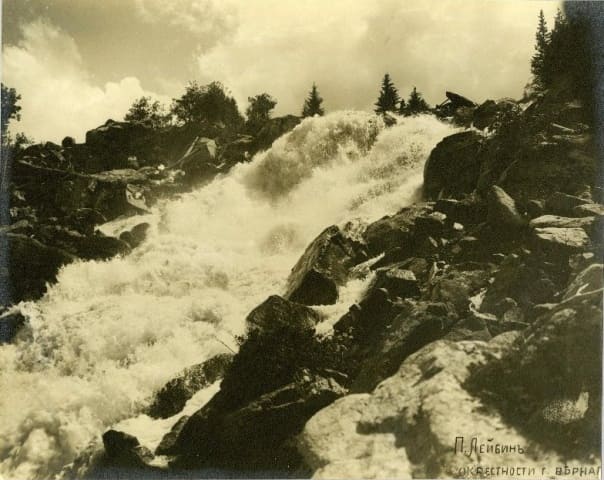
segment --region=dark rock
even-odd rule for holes
[[[486,192],[491,185],[496,184],[503,188],[524,210],[529,200],[542,200],[547,199],[557,192],[573,195],[581,192],[586,184],[593,183],[596,173],[596,156],[592,148],[588,146],[564,145],[553,142],[544,142],[539,133],[530,133],[530,129],[523,128],[521,120],[517,127],[509,133],[497,136],[487,142],[481,154],[484,161],[481,165],[481,170],[477,186],[479,192]],[[545,211],[549,213],[567,215],[567,211]]]
[[[128,168],[128,159],[134,157],[146,164],[152,161],[154,142],[153,138],[156,134],[150,126],[141,122],[117,122],[109,119],[105,124],[86,133],[86,146],[92,155],[102,161],[98,162],[102,168],[97,171]]]
[[[0,316],[0,345],[11,342],[15,337],[21,328],[25,325],[26,319],[20,312],[13,312],[9,311]]]
[[[367,392],[373,390],[377,384],[397,371],[403,360],[429,343],[445,335],[457,320],[457,315],[444,304],[427,302],[409,302],[405,304],[404,309],[389,323],[388,328],[382,331],[378,338],[372,340],[360,363],[361,367],[353,382],[351,389],[354,392]],[[366,342],[368,338],[362,338],[358,341]]]
[[[128,243],[131,248],[135,248],[141,244],[146,238],[147,232],[150,227],[150,223],[143,222],[133,227],[128,231],[122,232],[119,237],[119,239]]]
[[[276,390],[263,395],[250,403],[234,411],[218,414],[211,406],[203,408],[190,417],[183,427],[176,443],[169,453],[178,455],[175,465],[189,468],[194,467],[205,466],[286,471],[298,467],[295,463],[299,461],[296,453],[287,447],[286,442],[300,432],[307,420],[315,413],[347,392],[333,380],[320,377],[302,370],[296,376],[295,381]]]
[[[598,456],[601,448],[601,404],[602,372],[601,358],[602,352],[602,328],[601,291],[595,291],[588,294],[574,296],[559,304],[551,306],[535,322],[522,332],[510,351],[499,360],[495,360],[475,372],[466,386],[471,392],[498,408],[505,421],[520,428],[530,440],[568,455],[586,455],[589,451]],[[586,409],[576,408],[577,400],[582,395],[587,401]],[[550,415],[555,408],[557,415]],[[567,407],[556,408],[556,404]]]
[[[8,298],[4,300],[5,304],[16,303],[23,300],[35,300],[39,298],[45,293],[47,283],[52,283],[56,281],[56,276],[60,267],[72,261],[76,258],[61,249],[47,246],[36,240],[23,235],[8,233],[0,236],[0,252],[4,255],[8,254],[8,258],[3,259],[2,264],[8,265],[8,271],[4,270],[0,271],[0,284],[6,286],[9,293]]]
[[[504,260],[495,274],[492,282],[487,289],[479,311],[494,314],[500,317],[511,307],[518,305],[525,311],[529,311],[532,305],[546,303],[552,301],[559,287],[558,283],[544,270],[544,266],[537,262],[530,264],[525,260],[515,255],[509,255]],[[515,303],[510,305],[510,300]]]
[[[116,170],[93,174],[83,174],[31,164],[21,160],[18,164],[18,177],[13,180],[19,183],[25,196],[26,201],[43,215],[48,217],[52,216],[63,217],[83,208],[89,208],[97,211],[109,221],[120,216],[146,211],[144,198],[135,198],[133,191],[137,189],[139,185],[149,184],[148,176],[144,173],[132,170]]]
[[[366,255],[360,244],[350,238],[336,226],[331,226],[322,232],[309,246],[293,268],[288,280],[286,298],[292,301],[307,305],[334,304],[338,297],[338,287],[344,284],[348,279],[348,273],[350,268],[366,259]]]
[[[449,196],[456,197],[470,193],[476,188],[482,160],[480,154],[483,142],[482,136],[474,131],[466,131],[446,137],[432,150],[424,168],[424,195],[429,199],[435,199],[441,196]]]
[[[187,415],[182,415],[167,434],[165,434],[155,451],[155,455],[167,455],[177,450],[177,444],[178,438],[181,433],[184,426],[191,417]]]
[[[448,303],[452,305],[458,313],[463,313],[467,311],[470,303],[470,297],[476,294],[487,285],[492,271],[492,266],[487,264],[481,265],[465,264],[460,264],[453,266],[447,266],[442,273],[432,281],[430,297],[432,301]]]
[[[436,211],[426,215],[422,215],[415,218],[415,234],[423,236],[432,236],[436,237],[440,236],[444,236],[447,229],[446,223],[447,217],[444,213]]]
[[[465,107],[476,107],[476,103],[469,99],[459,94],[450,91],[446,91],[445,94],[448,100],[450,101],[454,108]]]
[[[508,232],[520,229],[526,224],[525,219],[521,216],[516,207],[514,199],[509,196],[504,190],[494,184],[489,190],[487,195],[488,213],[487,219],[490,225],[498,230]]]
[[[413,206],[403,209],[396,214],[391,216],[386,216],[368,225],[363,234],[363,238],[366,242],[368,251],[371,256],[377,255],[383,252],[389,252],[396,248],[402,248],[409,252],[412,245],[412,233],[416,218],[421,215],[429,214],[431,211],[431,207],[427,205],[417,204]]]
[[[44,225],[39,227],[38,231],[36,235],[41,241],[47,244],[51,244],[81,258],[89,260],[105,260],[110,258],[119,254],[126,254],[130,252],[130,246],[123,241],[117,238],[105,235],[98,231],[91,235],[84,235],[64,227],[53,225]]]
[[[415,297],[420,295],[419,285],[414,273],[410,270],[395,267],[393,268],[383,268],[376,271],[377,276],[375,284],[377,288],[385,288],[391,296],[403,298]]]
[[[107,219],[97,210],[90,208],[80,208],[68,214],[65,218],[65,223],[77,231],[85,235],[92,235],[96,226],[107,222]]]
[[[211,179],[222,170],[217,157],[217,146],[215,141],[211,139],[203,137],[198,137],[192,143],[183,157],[169,166],[170,169],[177,169],[181,170],[185,173],[185,177],[189,183],[196,183]]]
[[[308,329],[314,328],[321,318],[320,314],[307,306],[289,301],[277,295],[272,295],[264,302],[253,310],[246,319],[247,324],[249,329],[258,329],[264,331],[270,331],[282,326],[293,326],[297,328]]]
[[[147,410],[147,414],[153,418],[167,418],[172,416],[181,411],[184,407],[186,403],[195,393],[220,379],[232,361],[232,354],[219,354],[204,362],[187,368],[180,374],[165,385],[156,393],[153,401]]]
[[[137,438],[133,436],[120,431],[112,430],[108,430],[102,437],[106,455],[109,462],[112,466],[139,468],[145,468],[148,462],[153,459],[153,455],[146,447],[141,446]]]
[[[581,205],[588,204],[589,201],[579,197],[560,192],[556,192],[546,200],[546,207],[548,211],[558,215],[567,216],[572,215],[574,208]]]
[[[67,137],[64,137],[61,143],[62,147],[65,148],[70,148],[74,146],[75,144],[76,143],[74,138],[69,136],[65,136]]]
[[[385,288],[371,288],[358,305],[353,305],[346,314],[335,323],[334,327],[334,331],[340,334],[350,335],[354,338],[363,342],[368,342],[382,331],[396,315],[400,312],[401,308],[391,300],[389,293]]]
[[[545,205],[543,201],[537,200],[529,200],[526,207],[528,216],[533,219],[543,215],[545,209]]]
[[[444,213],[450,221],[459,223],[463,225],[473,225],[482,223],[486,220],[487,212],[486,203],[482,202],[474,197],[469,197],[461,200],[447,199],[440,199],[435,202],[435,210]]]
[[[520,109],[517,103],[510,99],[501,99],[496,102],[492,100],[488,100],[476,108],[473,113],[472,123],[474,127],[483,130],[487,128],[491,130],[495,130],[506,123],[507,117],[515,113],[518,114]]]
[[[604,266],[601,264],[592,264],[584,270],[577,274],[576,276],[566,289],[562,298],[564,300],[568,300],[577,295],[589,293],[603,288],[604,272]]]

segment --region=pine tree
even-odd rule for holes
[[[398,113],[401,115],[404,115],[406,111],[407,106],[404,99],[401,99],[400,102],[399,109]]]
[[[324,110],[321,106],[323,99],[319,94],[315,83],[314,82],[312,88],[304,104],[302,114],[303,117],[311,117],[317,115],[321,116],[324,115]]]
[[[400,97],[396,88],[391,80],[390,75],[386,73],[383,80],[379,96],[375,106],[376,106],[375,113],[380,114],[384,114],[387,112],[396,112],[400,99]]]
[[[537,88],[543,88],[546,74],[546,58],[550,37],[544,15],[542,9],[539,14],[539,21],[536,34],[535,54],[533,56],[531,60],[531,71],[534,76],[534,83]]]
[[[405,115],[412,115],[420,113],[429,111],[430,107],[429,106],[422,96],[421,93],[417,91],[416,87],[414,86],[412,91],[407,102],[406,108],[404,110]]]

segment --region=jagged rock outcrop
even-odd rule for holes
[[[295,328],[307,329],[311,329],[320,321],[321,317],[319,313],[312,309],[304,305],[289,301],[277,295],[273,295],[260,305],[250,312],[246,319],[246,324],[250,330],[257,329],[261,331],[268,331],[276,328],[292,326]]]
[[[2,264],[8,267],[1,270],[0,281],[8,295],[3,300],[5,304],[16,303],[22,300],[34,300],[45,294],[47,282],[54,282],[60,267],[74,260],[74,256],[59,248],[47,246],[36,240],[25,235],[12,233],[0,234],[0,253],[2,257]]]
[[[484,141],[481,135],[473,131],[465,131],[444,138],[432,151],[424,167],[424,184],[423,188],[424,194],[428,199],[435,199],[441,196],[456,198],[472,192],[476,187],[482,163],[482,158],[480,154]]]
[[[351,267],[363,261],[367,258],[360,243],[354,240],[336,226],[331,226],[325,230],[311,243],[297,263],[293,268],[288,280],[286,296],[289,300],[306,305],[314,305],[333,304],[338,300],[338,287],[344,284],[348,278],[348,273]]]
[[[232,361],[232,354],[219,354],[202,363],[187,368],[177,376],[165,384],[155,395],[153,401],[147,409],[147,414],[153,418],[167,418],[176,414],[182,410],[187,402],[195,393],[217,381],[222,377]]]
[[[440,341],[431,344],[408,358],[401,366],[397,373],[384,381],[371,393],[351,395],[337,401],[311,418],[298,438],[298,447],[308,465],[314,471],[313,478],[382,478],[386,477],[415,478],[465,477],[478,464],[496,468],[510,466],[540,468],[545,465],[579,465],[579,461],[563,460],[561,455],[543,448],[523,435],[521,428],[509,425],[499,412],[484,407],[469,390],[466,383],[479,366],[491,363],[510,350],[518,334],[510,331],[489,342],[471,341],[456,342]],[[477,438],[480,444],[489,445],[491,441],[496,444],[516,447],[513,452],[503,455],[499,452],[471,451],[469,443],[472,438]],[[456,450],[458,437],[463,437],[465,441],[464,451]],[[505,474],[494,474],[488,476],[504,478]]]

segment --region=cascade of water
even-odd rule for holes
[[[245,314],[271,294],[282,293],[287,275],[309,241],[327,226],[354,219],[370,222],[416,200],[421,182],[423,164],[432,147],[453,129],[428,115],[401,119],[398,125],[387,129],[376,115],[362,112],[335,112],[324,117],[305,119],[298,127],[275,142],[270,150],[257,155],[250,163],[238,165],[229,174],[190,194],[158,205],[146,221],[153,223],[147,240],[129,255],[104,262],[77,262],[63,268],[56,283],[40,301],[21,304],[21,310],[29,319],[28,329],[17,343],[0,347],[0,474],[9,478],[50,478],[71,462],[86,445],[113,424],[137,415],[155,390],[182,369],[225,350],[223,343],[234,345],[233,336],[243,333]],[[323,307],[334,315],[348,306]],[[341,301],[351,303],[356,287]]]

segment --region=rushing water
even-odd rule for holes
[[[308,243],[326,226],[355,219],[370,221],[395,211],[417,198],[424,162],[432,146],[453,130],[430,116],[401,119],[397,125],[386,130],[380,118],[364,112],[336,112],[326,116],[304,120],[297,128],[275,142],[272,148],[193,193],[161,204],[145,220],[153,224],[147,240],[129,255],[104,262],[77,262],[62,269],[57,282],[40,301],[19,305],[30,322],[14,344],[0,347],[0,475],[7,479],[52,478],[107,428],[118,423],[166,431],[174,420],[154,422],[139,413],[155,390],[184,368],[235,346],[234,336],[243,333],[245,314],[271,294],[282,293],[288,273]],[[326,315],[336,316],[355,300],[361,284],[351,282],[338,305],[322,308]],[[205,393],[197,398],[197,407],[207,400]]]

